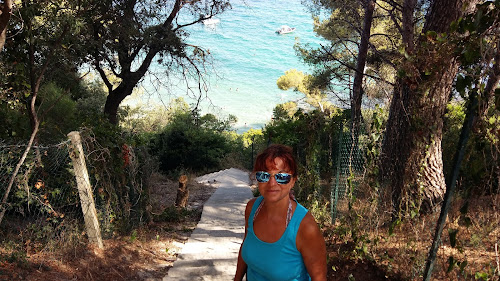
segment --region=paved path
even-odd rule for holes
[[[211,182],[216,181],[217,189],[204,205],[201,219],[185,245],[182,248],[173,266],[162,280],[167,281],[196,281],[201,280],[205,281],[214,280],[220,281],[233,280],[236,267],[238,253],[244,234],[244,212],[246,204],[253,196],[249,184],[248,173],[232,168],[197,178],[197,182]]]

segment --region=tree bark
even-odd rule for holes
[[[361,108],[363,91],[362,87],[364,74],[364,70],[366,63],[367,56],[372,23],[373,19],[373,15],[375,6],[375,0],[366,0],[365,4],[365,10],[363,26],[360,44],[358,50],[358,54],[355,74],[353,84],[353,95],[351,100],[352,122],[352,130],[357,137],[357,135],[362,118]]]
[[[105,115],[112,124],[117,124],[118,122],[117,112],[120,104],[127,96],[131,95],[135,87],[146,73],[153,59],[160,50],[156,48],[150,48],[144,59],[144,60],[138,70],[134,72],[131,71],[131,64],[122,63],[122,71],[120,75],[122,79],[118,87],[112,90],[112,86],[103,70],[96,63],[96,67],[102,78],[108,86],[109,93],[105,103],[104,112]]]
[[[441,143],[443,130],[443,122],[446,106],[449,100],[454,79],[457,73],[459,65],[451,50],[439,43],[422,36],[418,40],[415,46],[415,59],[403,62],[405,76],[398,78],[391,103],[387,129],[382,149],[381,169],[383,178],[388,181],[393,189],[393,203],[395,215],[408,214],[413,206],[421,213],[434,212],[442,200],[446,189],[443,169]],[[452,21],[456,20],[467,11],[462,8],[467,4],[475,1],[461,0],[437,0],[432,3],[428,13],[422,34],[428,31],[434,31],[438,33],[447,32]]]
[[[110,91],[107,97],[104,109],[105,116],[106,116],[111,124],[118,124],[118,118],[117,114],[119,106],[124,99],[128,96],[132,94],[134,88],[137,83],[131,80],[125,80],[115,89]]]
[[[11,16],[13,4],[13,0],[4,0],[4,3],[2,7],[1,5],[0,16],[0,51],[2,50],[5,44],[7,31],[8,22],[9,22]]]

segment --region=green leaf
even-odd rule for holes
[[[389,228],[389,235],[392,236],[394,232],[395,227],[399,225],[402,222],[400,221],[402,220],[398,219],[393,222],[391,224]]]
[[[477,50],[469,48],[468,47],[465,51],[464,56],[465,60],[470,63],[474,62],[477,57],[478,57],[479,53]]]
[[[413,57],[411,56],[410,55],[410,54],[406,52],[406,51],[405,49],[404,54],[405,58],[410,61],[413,61]]]
[[[468,211],[469,202],[467,200],[467,203],[466,201],[460,209],[460,213],[462,214],[466,214]]]
[[[465,267],[466,267],[468,263],[467,260],[465,260],[460,263],[459,264],[460,272],[462,272],[463,274]]]
[[[467,86],[466,80],[464,76],[460,75],[458,75],[456,79],[455,88],[457,91],[458,92],[462,94],[465,93],[465,90]]]
[[[398,69],[398,74],[397,74],[399,78],[403,78],[406,77],[406,71],[402,69],[400,69],[399,71]]]
[[[472,224],[470,217],[465,217],[463,220],[466,227],[470,227]]]
[[[450,256],[448,260],[448,264],[447,273],[451,272],[455,266],[456,264],[456,262],[452,256]]]
[[[437,33],[434,31],[428,31],[427,30],[426,35],[428,38],[432,38],[433,39],[437,37]]]
[[[495,106],[496,110],[500,110],[500,88],[497,88],[495,91]]]
[[[457,30],[459,26],[458,22],[457,21],[453,21],[450,26],[450,31],[453,32],[457,31]],[[461,20],[460,18],[459,20]]]
[[[449,229],[448,232],[450,240],[450,245],[454,248],[455,248],[457,240],[458,229]]]
[[[448,33],[440,33],[437,38],[438,42],[442,43],[446,41],[448,37],[447,34]]]
[[[475,277],[476,280],[480,279],[482,280],[486,280],[484,281],[488,280],[488,274],[484,272],[476,272]]]

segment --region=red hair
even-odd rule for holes
[[[296,161],[293,154],[293,149],[289,146],[278,144],[273,144],[257,155],[255,163],[253,172],[262,171],[267,171],[274,167],[268,166],[268,163],[274,163],[273,159],[278,158],[282,159],[285,165],[290,171],[293,177],[297,177],[297,166]]]

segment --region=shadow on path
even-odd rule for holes
[[[201,219],[185,245],[184,245],[172,267],[163,279],[165,281],[181,281],[213,280],[221,281],[233,279],[236,267],[238,253],[244,234],[244,212],[246,204],[253,196],[249,184],[248,173],[237,169],[231,168],[197,178],[197,182],[204,183],[208,182],[217,184],[217,189],[204,205]]]

